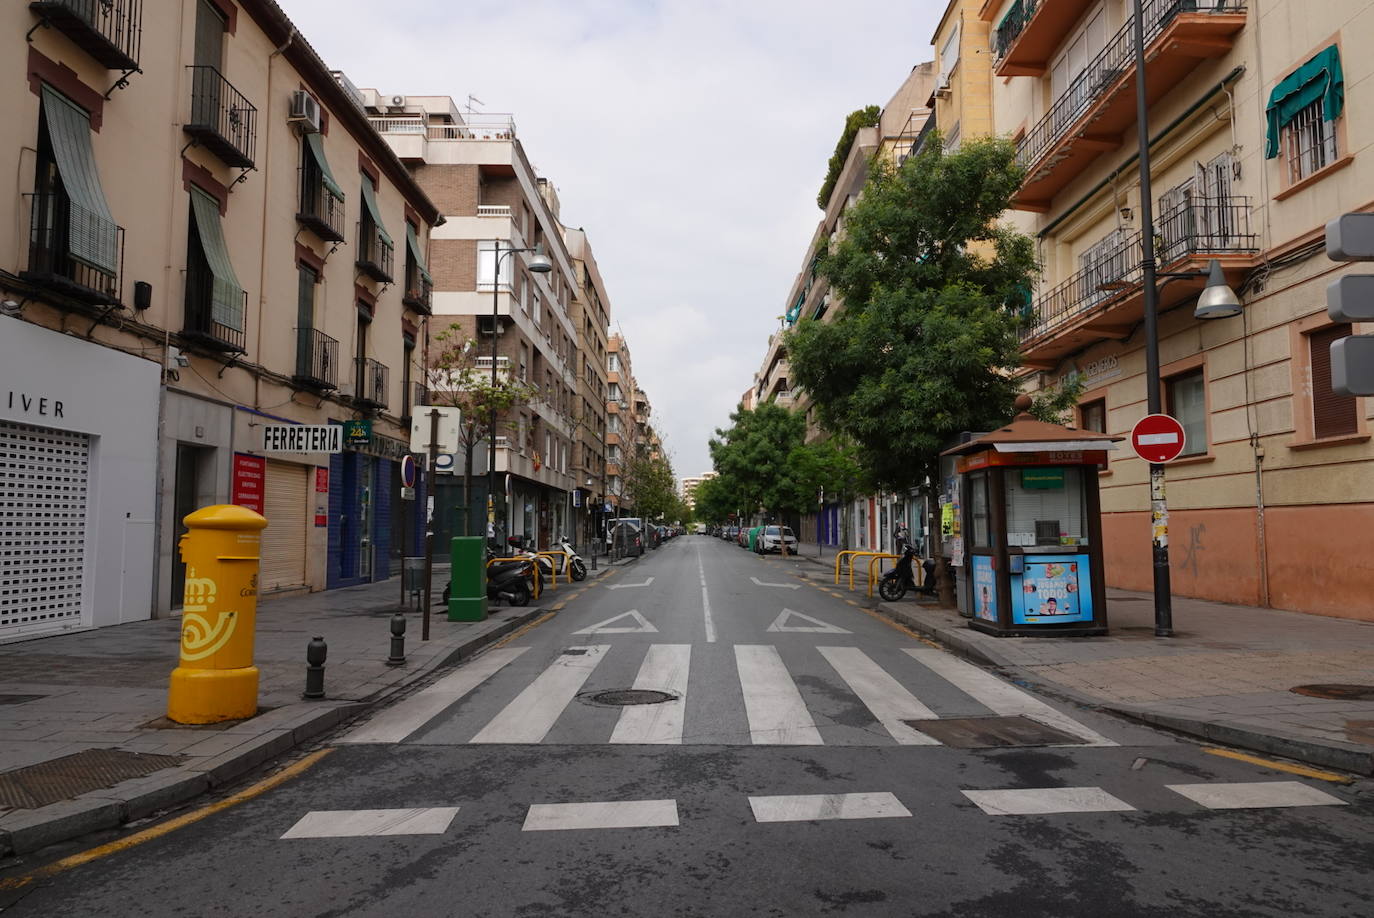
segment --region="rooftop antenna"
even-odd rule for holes
[[[474,114],[473,104],[483,105],[487,104],[474,95],[470,94],[467,96],[466,113],[469,114]]]

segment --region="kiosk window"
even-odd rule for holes
[[[990,509],[988,495],[988,481],[986,473],[977,473],[969,477],[969,515],[971,526],[971,543],[973,547],[989,547],[991,543]]]
[[[1032,467],[1007,470],[1006,479],[1008,545],[1024,547],[1070,545],[1086,545],[1086,512],[1082,486],[1082,467]]]

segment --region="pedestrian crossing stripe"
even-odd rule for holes
[[[630,610],[606,620],[573,633],[575,635],[588,635],[602,633],[606,634],[617,633],[657,633],[658,629],[652,624],[637,610]],[[624,619],[630,619],[633,624],[610,627],[615,623]]]
[[[784,608],[780,614],[767,628],[766,632],[848,634],[852,632],[810,616],[790,609]],[[808,625],[798,625],[790,624],[794,618],[811,623]]]

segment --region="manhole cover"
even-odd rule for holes
[[[595,704],[613,706],[624,706],[657,704],[677,700],[677,696],[667,692],[655,690],[636,689],[600,691],[588,694],[586,700]]]
[[[0,806],[31,809],[72,798],[91,791],[112,786],[128,779],[145,776],[180,763],[186,757],[146,754],[113,749],[89,749],[81,752],[36,765],[28,766],[0,774]]]
[[[907,725],[938,740],[945,745],[956,748],[1014,747],[1083,744],[1083,739],[1023,716],[957,718],[934,720],[904,720]]]
[[[1374,700],[1374,686],[1354,684],[1311,684],[1291,688],[1290,692],[1306,696],[1331,700]]]

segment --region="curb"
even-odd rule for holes
[[[267,712],[273,728],[247,734],[243,724],[229,728],[221,735],[232,736],[235,729],[245,734],[241,743],[220,754],[32,810],[14,810],[0,818],[0,857],[28,853],[96,831],[115,828],[191,800],[232,781],[303,744],[326,731],[377,706],[439,668],[462,661],[545,613],[545,608],[534,607],[418,666],[408,679],[359,701],[319,702],[304,702]]]
[[[1002,670],[1022,681],[1044,687],[1084,707],[1106,711],[1131,720],[1197,739],[1290,759],[1316,766],[1367,776],[1374,775],[1374,751],[1359,745],[1332,741],[1324,742],[1271,729],[1265,730],[1243,725],[1192,718],[1105,702],[1027,671],[1018,664],[977,644],[958,629],[932,624],[888,603],[880,603],[875,607],[878,613],[940,642],[960,656],[975,662]]]

